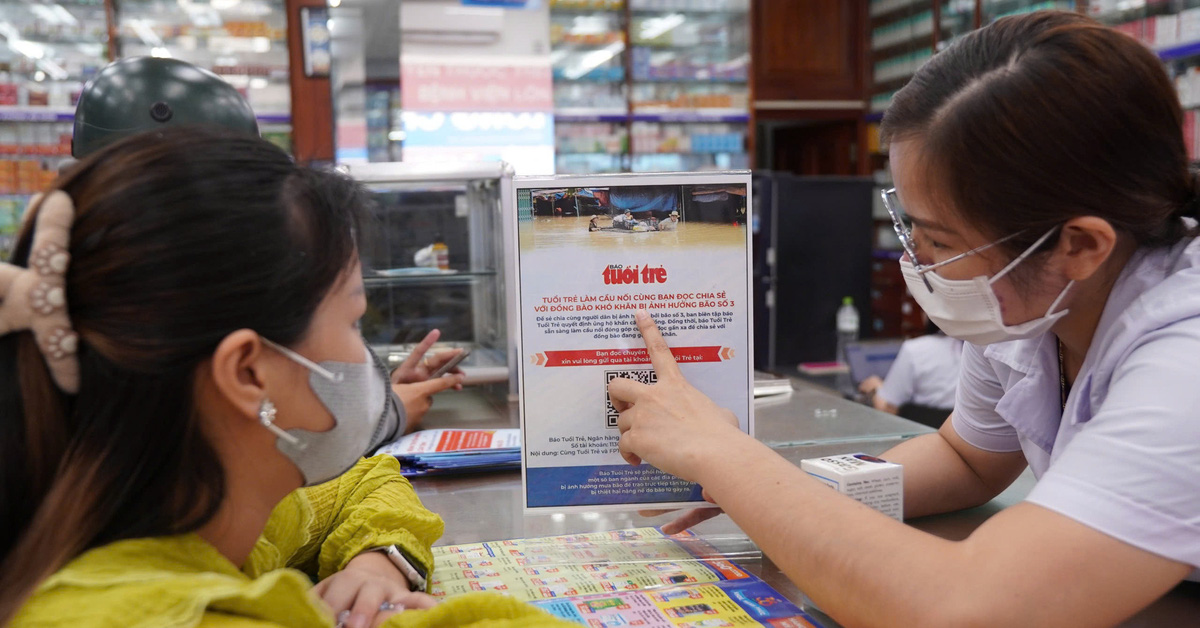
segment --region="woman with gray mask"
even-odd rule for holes
[[[474,594],[437,604],[421,590],[431,565],[430,545],[442,532],[442,520],[424,508],[392,457],[362,458],[400,428],[386,372],[366,349],[357,324],[366,306],[355,238],[365,193],[346,178],[297,166],[283,152],[257,138],[186,129],[170,129],[124,139],[79,162],[30,207],[11,263],[0,264],[0,619],[0,625],[301,627],[461,624],[495,618],[493,625],[561,625],[547,615],[504,597]]]

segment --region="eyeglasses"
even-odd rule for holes
[[[881,192],[883,202],[893,222],[894,228],[904,250],[916,271],[920,275],[930,293],[934,291],[925,274],[938,268],[970,256],[1015,237],[1024,231],[1011,234],[1000,239],[933,264],[924,265],[919,262],[917,244],[912,234],[911,221],[900,204],[895,188],[889,188]]]

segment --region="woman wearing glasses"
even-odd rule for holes
[[[885,197],[907,254],[901,263],[909,289],[931,319],[949,335],[966,341],[956,407],[938,433],[908,441],[882,456],[905,465],[905,516],[915,517],[973,507],[991,500],[1028,467],[1039,481],[1025,502],[1002,511],[962,541],[947,541],[910,528],[832,492],[728,423],[728,414],[684,382],[653,322],[642,312],[638,320],[659,373],[656,387],[615,380],[609,389],[621,412],[621,451],[632,464],[644,461],[699,484],[824,611],[848,626],[1111,625],[1137,612],[1183,580],[1200,577],[1200,311],[1200,243],[1196,237],[1197,192],[1181,135],[1182,113],[1175,90],[1156,56],[1137,42],[1076,14],[1047,12],[1001,20],[962,39],[928,62],[895,98],[883,121],[896,185]],[[711,516],[694,511],[672,525],[679,528]]]

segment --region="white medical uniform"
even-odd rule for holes
[[[909,403],[935,408],[949,409],[954,407],[962,354],[963,342],[940,334],[931,334],[904,341],[880,388],[876,392],[876,396],[896,407]]]
[[[976,447],[993,452],[1022,451],[1038,481],[1027,500],[1144,550],[1194,567],[1190,580],[1200,580],[1200,239],[1189,239],[1173,246],[1138,250],[1120,275],[1111,292],[1082,367],[1061,414],[1057,343],[1053,334],[981,347],[967,343],[962,356],[962,371],[952,423],[959,436]]]

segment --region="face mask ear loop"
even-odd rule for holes
[[[1050,306],[1044,316],[1051,316],[1059,305],[1067,295],[1075,282],[1074,280],[1069,280],[1068,284]]]
[[[301,355],[264,337],[260,336],[261,340],[267,345],[275,349],[289,358],[328,380],[336,383],[343,381],[343,374],[332,372],[322,367]]]
[[[1028,248],[988,281],[989,285],[999,280],[1032,254],[1035,251],[1052,235],[1060,228],[1056,226],[1047,232],[1037,240]]]
[[[274,424],[277,414],[277,410],[273,403],[268,399],[264,398],[260,405],[259,414],[260,424],[270,431],[278,437],[299,450],[303,450],[308,446],[305,442],[295,436],[290,434]]]

